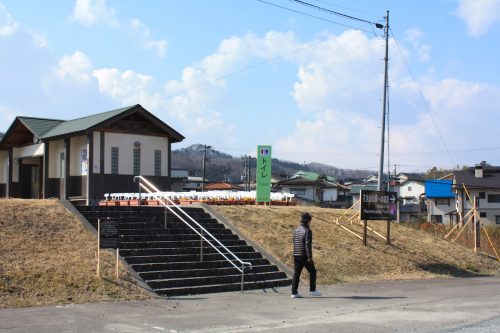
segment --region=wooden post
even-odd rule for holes
[[[119,279],[119,248],[117,248],[116,251],[116,279]]]
[[[100,278],[100,219],[98,219],[98,223],[97,238],[98,242],[97,240],[97,277]]]
[[[487,237],[487,239],[497,258],[500,262],[500,256],[493,242],[492,242],[490,237],[488,233],[486,228],[483,227],[483,231],[484,231]]]
[[[474,196],[474,252],[478,253],[477,252],[479,248],[480,250],[480,219],[479,212],[475,209],[479,207],[479,198],[478,198]]]
[[[366,219],[362,222],[364,222],[363,229],[363,245],[366,246],[367,246],[367,221]]]
[[[387,230],[386,243],[387,245],[391,245],[390,234],[390,226],[391,220],[387,220]]]

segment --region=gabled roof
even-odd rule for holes
[[[113,122],[121,119],[133,113],[138,112],[169,135],[173,142],[181,142],[184,138],[182,135],[167,125],[151,113],[145,109],[139,104],[134,105],[89,116],[68,121],[62,122],[45,133],[43,134],[42,139],[51,139],[90,130],[99,126],[105,126]]]
[[[19,116],[13,121],[4,135],[0,137],[0,148],[6,148],[10,146],[18,144],[31,143],[40,139],[43,133],[64,121],[60,120],[29,117]]]
[[[124,112],[129,110],[135,106],[118,109],[93,115],[80,118],[73,120],[65,121],[61,123],[57,126],[46,132],[43,136],[43,138],[47,138],[59,136],[72,133],[79,132],[86,130],[94,126],[112,118]]]
[[[25,126],[33,132],[35,138],[39,138],[45,133],[56,126],[65,121],[62,120],[49,119],[26,117],[21,116],[17,117]]]
[[[323,179],[311,180],[300,178],[292,178],[287,180],[281,181],[276,184],[279,186],[309,186],[323,188],[337,188],[339,187],[346,188],[342,185],[340,185]]]
[[[452,180],[425,180],[425,194],[427,198],[454,198],[455,196],[452,190]]]
[[[468,170],[458,171],[454,171],[453,174],[454,178],[453,183],[453,188],[461,188],[463,183],[467,188],[474,189],[500,189],[500,167],[488,166],[483,166],[483,177],[479,178],[475,176],[475,168],[469,168]]]
[[[308,180],[315,181],[319,179],[324,179],[328,181],[334,182],[335,178],[331,176],[323,176],[318,173],[309,171],[299,171],[293,175],[290,179],[294,179],[299,178]]]

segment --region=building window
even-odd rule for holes
[[[485,199],[486,197],[485,192],[479,192],[479,199]]]
[[[487,216],[486,212],[480,212],[480,217],[482,218],[486,218]]]
[[[155,150],[154,153],[154,175],[157,176],[161,176],[161,150]]]
[[[117,147],[111,147],[111,174],[118,174],[119,170],[119,148]]]
[[[408,191],[411,192],[412,191],[412,187],[410,186],[408,186]]]
[[[489,194],[488,197],[488,202],[491,203],[500,203],[500,194]]]
[[[449,206],[450,204],[450,199],[448,198],[436,198],[436,205],[444,205]]]
[[[498,225],[500,225],[500,215],[496,215],[495,218],[497,226]]]
[[[133,153],[133,174],[136,175],[140,175],[140,157],[141,149],[139,148],[134,148]]]
[[[431,222],[434,223],[442,223],[442,215],[431,215]]]

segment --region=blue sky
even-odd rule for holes
[[[139,103],[185,136],[186,140],[173,149],[196,143],[208,144],[219,150],[238,156],[254,152],[258,144],[271,144],[274,157],[300,162],[320,162],[344,168],[378,169],[379,158],[384,46],[382,31],[363,23],[316,11],[287,0],[266,0],[269,4],[255,0],[216,0],[150,1],[80,0],[72,1],[0,0],[0,131],[5,131],[16,115],[64,119],[75,118]],[[313,4],[372,22],[383,22],[386,10],[390,10],[389,117],[390,165],[401,171],[425,171],[433,166],[449,168],[459,165],[473,165],[483,160],[500,166],[499,120],[500,110],[500,77],[497,66],[500,55],[500,0],[351,1],[337,0],[308,0]],[[304,15],[296,11],[319,17],[323,20]]]

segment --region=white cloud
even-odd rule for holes
[[[82,25],[90,27],[97,23],[101,22],[108,25],[115,27],[119,25],[119,23],[115,15],[114,9],[108,7],[105,0],[76,0],[75,6],[73,12],[71,16],[72,19],[82,24]]]
[[[0,121],[1,119],[2,123],[7,124],[11,123],[15,118],[15,112],[5,107],[1,106],[0,107]]]
[[[456,13],[457,16],[466,22],[469,35],[475,37],[479,37],[486,34],[491,27],[492,26],[500,21],[500,0],[460,0]]]
[[[58,66],[56,72],[59,77],[66,80],[71,80],[78,83],[88,83],[91,79],[91,74],[92,66],[90,58],[86,55],[80,51],[76,51],[71,55],[65,56],[59,61]]]
[[[428,62],[430,59],[430,53],[431,49],[430,45],[421,43],[422,38],[424,37],[424,33],[420,29],[416,28],[405,30],[406,40],[409,41],[417,52],[417,57],[419,61],[424,62]]]
[[[0,37],[9,37],[15,34],[18,29],[18,23],[13,20],[10,14],[3,5],[4,4],[0,3]]]
[[[104,95],[111,97],[124,105],[130,105],[139,103],[147,108],[156,109],[161,106],[163,100],[160,94],[154,93],[154,77],[147,75],[138,73],[131,70],[127,70],[123,72],[115,68],[103,68],[94,70],[93,69],[92,76],[97,79],[99,92]]]
[[[155,40],[151,38],[151,32],[149,28],[143,23],[139,19],[135,18],[130,21],[130,27],[133,34],[139,41],[143,48],[147,49],[145,50],[153,49],[159,57],[164,58],[166,54],[167,48],[167,42],[164,40]]]

